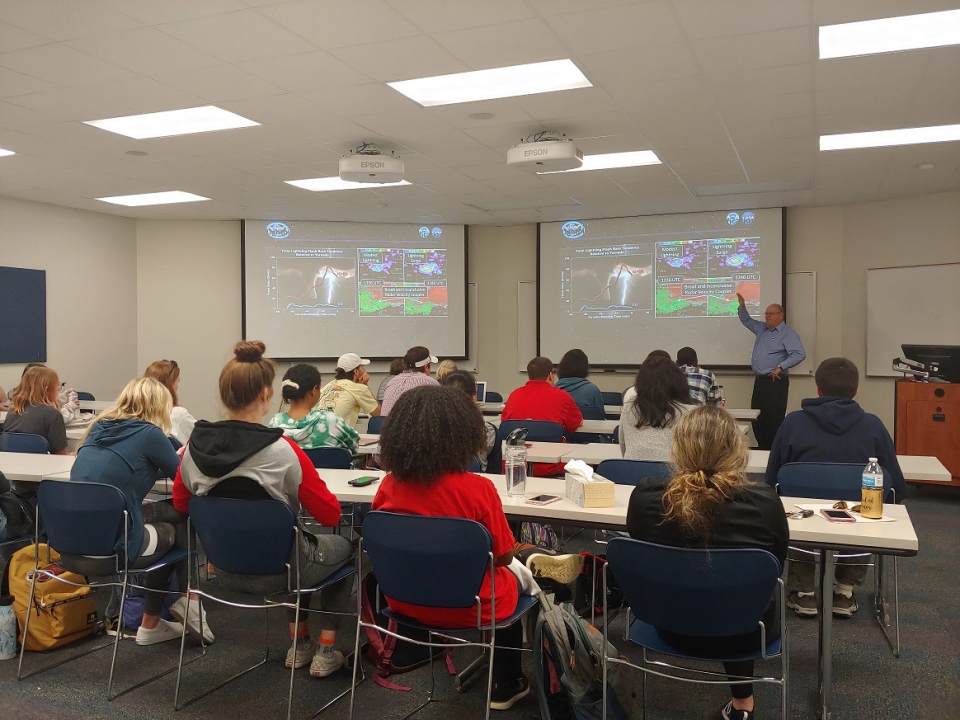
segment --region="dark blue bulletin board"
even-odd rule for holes
[[[46,271],[7,267],[0,267],[0,364],[11,363],[45,362],[47,358],[46,335]]]

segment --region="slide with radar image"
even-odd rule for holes
[[[359,270],[358,284],[360,316],[420,316],[447,317],[448,311],[446,249],[437,249],[395,248],[362,248],[357,251]]]
[[[657,317],[695,317],[736,316],[738,307],[737,292],[742,293],[749,307],[759,306],[760,298],[759,238],[725,238],[656,242],[656,282],[655,305]]]

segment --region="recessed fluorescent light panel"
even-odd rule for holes
[[[13,151],[1,148],[0,149],[0,157],[4,157],[13,155],[17,154]]]
[[[402,180],[398,182],[388,183],[362,183],[346,181],[337,176],[330,177],[285,181],[286,183],[309,191],[318,192],[357,189],[373,189],[385,187],[392,187],[406,185],[411,185],[408,181]]]
[[[824,59],[886,53],[960,44],[960,10],[944,11],[825,26],[819,27],[819,58]]]
[[[920,144],[942,142],[956,141],[960,140],[960,124],[927,127],[828,135],[820,136],[820,150],[825,151]]]
[[[596,170],[622,168],[661,164],[661,161],[653,151],[632,151],[626,152],[587,155],[583,156],[583,164],[578,168],[560,171],[551,171],[536,173],[540,175]]]
[[[144,139],[200,133],[255,126],[260,124],[216,106],[204,106],[192,108],[135,115],[84,122],[86,124],[136,139]]]
[[[552,92],[593,86],[570,59],[559,60],[460,73],[387,83],[391,87],[425,107]]]
[[[160,192],[132,195],[97,198],[97,200],[109,203],[131,207],[205,201],[210,198],[182,191],[166,191]]]

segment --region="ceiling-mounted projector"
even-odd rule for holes
[[[572,141],[567,139],[563,136],[556,136],[545,133],[537,133],[528,137],[530,141],[524,141],[508,150],[507,155],[507,165],[535,172],[544,172],[570,170],[581,167],[583,160],[583,154]]]
[[[384,154],[375,146],[364,143],[358,147],[353,154],[343,157],[339,162],[339,175],[342,180],[363,183],[395,183],[403,180],[404,172],[404,162],[392,153]]]

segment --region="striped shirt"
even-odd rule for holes
[[[405,392],[416,387],[439,384],[434,378],[419,370],[406,370],[390,379],[384,392],[381,415],[388,415],[398,398]]]
[[[712,372],[695,366],[684,365],[679,367],[687,377],[691,397],[696,404],[702,405],[708,403],[721,404],[720,389]]]

